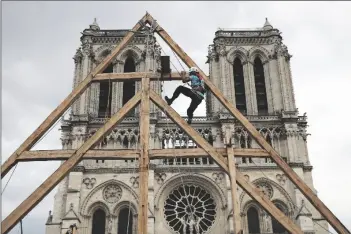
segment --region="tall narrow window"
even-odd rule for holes
[[[93,215],[92,228],[92,234],[101,234],[105,233],[105,228],[106,216],[105,212],[101,209],[97,209],[94,213]]]
[[[246,109],[246,104],[245,87],[244,82],[243,67],[241,62],[239,58],[235,58],[233,67],[234,73],[235,94],[236,106],[237,109],[244,114],[246,114],[247,108]]]
[[[248,229],[249,233],[260,233],[260,228],[258,212],[256,208],[252,207],[247,211]]]
[[[268,114],[268,108],[267,99],[266,88],[265,83],[264,70],[262,62],[260,58],[256,57],[254,61],[254,75],[255,79],[256,97],[258,109],[258,114]]]
[[[135,81],[131,81],[124,81],[123,84],[123,105],[127,103],[135,94]],[[134,60],[132,57],[128,57],[125,62],[124,67],[124,73],[135,72],[136,70],[136,68]]]
[[[98,113],[99,117],[110,117],[111,115],[111,111],[112,91],[112,82],[108,81],[104,81],[100,82],[100,86],[99,105],[99,111]],[[105,73],[113,73],[113,65],[112,63],[102,72]]]
[[[273,233],[288,233],[284,227],[273,217],[271,217],[272,221],[272,225]],[[276,204],[274,205],[286,215],[286,209],[279,204],[274,203]]]
[[[128,206],[127,208],[123,208],[119,213],[118,222],[118,234],[132,234],[133,232],[133,215],[131,210],[130,210]]]

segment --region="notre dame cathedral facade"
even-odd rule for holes
[[[249,120],[293,169],[314,191],[312,176],[312,167],[309,161],[307,146],[306,115],[299,116],[295,102],[290,63],[291,56],[283,43],[280,31],[272,27],[267,20],[262,28],[249,30],[218,30],[208,52],[209,78],[222,92]],[[180,158],[164,159],[151,160],[150,167],[148,195],[149,199],[148,234],[169,234],[232,233],[232,204],[230,183],[229,179],[210,158]],[[71,224],[77,224],[79,234],[136,234],[139,178],[137,160],[82,160],[59,185],[54,200],[53,212],[50,212],[46,225],[46,234],[65,234]],[[62,120],[61,125],[63,149],[76,149],[99,128],[103,125],[106,119],[118,111],[140,88],[140,81],[114,82],[106,81],[99,83],[93,83],[72,106],[70,117]],[[248,180],[260,188],[271,201],[307,233],[324,234],[328,228],[327,223],[302,194],[269,158],[235,158],[239,169]],[[192,125],[203,137],[215,147],[225,147],[224,129],[230,128],[236,148],[259,148],[258,144],[253,140],[247,132],[216,99],[212,94],[208,93],[206,99],[206,117],[194,117]],[[101,30],[95,20],[81,35],[81,45],[74,57],[75,66],[73,88],[86,77],[88,73],[104,59],[126,34],[129,30]],[[141,33],[136,33],[133,39],[103,73],[114,73],[155,71],[160,67],[161,56],[160,49],[155,42],[155,37]],[[182,130],[166,117],[162,113],[153,103],[150,108],[150,149],[171,148],[193,148],[197,146]],[[238,187],[241,222],[245,233],[285,233],[285,229],[244,192]],[[139,141],[139,108],[136,108],[108,135],[99,144],[95,149],[136,149]],[[151,88],[161,95],[163,85],[162,81],[151,81]]]

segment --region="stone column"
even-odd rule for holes
[[[283,106],[284,110],[291,111],[295,111],[296,107],[295,106],[295,102],[293,93],[293,89],[291,77],[290,63],[289,61],[291,57],[291,56],[288,52],[287,47],[283,44],[278,42],[275,46],[275,53],[274,55],[277,59],[278,67],[278,71],[280,80],[283,99]]]
[[[263,61],[264,74],[265,82],[266,94],[267,98],[268,112],[269,115],[274,113],[274,109],[273,98],[274,94],[272,92],[272,80],[270,72],[270,68],[269,61],[267,60],[265,61]]]
[[[228,68],[227,65],[226,54],[227,56],[226,46],[224,45],[222,45],[219,52],[219,63],[220,81],[220,88],[218,88],[222,91],[223,97],[224,95],[227,99],[228,97],[228,89],[227,78],[228,74],[227,69]],[[228,113],[228,111],[222,104],[218,104],[220,105],[220,109],[219,107],[221,113]]]
[[[297,124],[287,123],[285,125],[287,141],[288,153],[288,161],[291,162],[301,162],[301,159],[298,152],[297,147],[297,141],[298,133]]]
[[[278,63],[276,59],[272,58],[268,63],[270,76],[271,85],[272,99],[273,105],[273,109],[272,107],[273,112],[279,112],[283,109],[283,105],[282,88],[279,75],[278,67]]]
[[[79,50],[78,48],[74,57],[73,57],[75,65],[74,73],[73,90],[76,86],[77,87],[81,80],[82,59],[82,57],[83,55],[80,47]],[[72,111],[74,115],[79,114],[80,102],[78,98],[77,101],[74,102],[72,106]]]
[[[209,62],[209,77],[212,82],[217,88],[221,89],[220,78],[219,64],[218,60],[219,60],[218,54],[215,50],[212,44],[209,48],[208,54]],[[207,115],[212,116],[219,112],[219,103],[215,96],[214,96],[212,92],[208,92],[207,95],[207,101],[206,99],[207,105]]]
[[[85,38],[85,39],[82,46],[83,50],[82,69],[82,73],[81,78],[82,80],[86,78],[90,71],[92,67],[92,61],[93,53],[91,43],[91,39],[89,38]],[[81,115],[87,115],[88,113],[88,100],[90,89],[90,87],[83,92],[79,99],[80,104],[79,113]]]
[[[256,115],[258,114],[257,107],[256,93],[255,84],[254,73],[253,64],[250,62],[245,62],[243,63],[244,67],[244,73],[245,89],[246,95],[247,111],[247,115]]]

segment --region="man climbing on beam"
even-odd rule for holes
[[[188,121],[187,119],[188,124],[191,124],[194,112],[198,106],[202,101],[204,98],[205,90],[204,86],[204,82],[199,73],[198,69],[195,67],[191,67],[189,70],[189,77],[187,77],[185,72],[181,72],[182,78],[182,82],[184,83],[191,82],[190,87],[191,85],[191,89],[181,85],[177,87],[173,94],[172,98],[165,97],[166,102],[167,102],[170,106],[177,97],[181,94],[182,94],[190,98],[191,98],[191,103],[187,111]]]

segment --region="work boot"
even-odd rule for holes
[[[189,125],[192,123],[192,119],[190,118],[189,119],[188,117],[187,122]]]
[[[165,99],[168,105],[171,105],[172,104],[172,100],[170,99],[166,96],[165,95]]]

